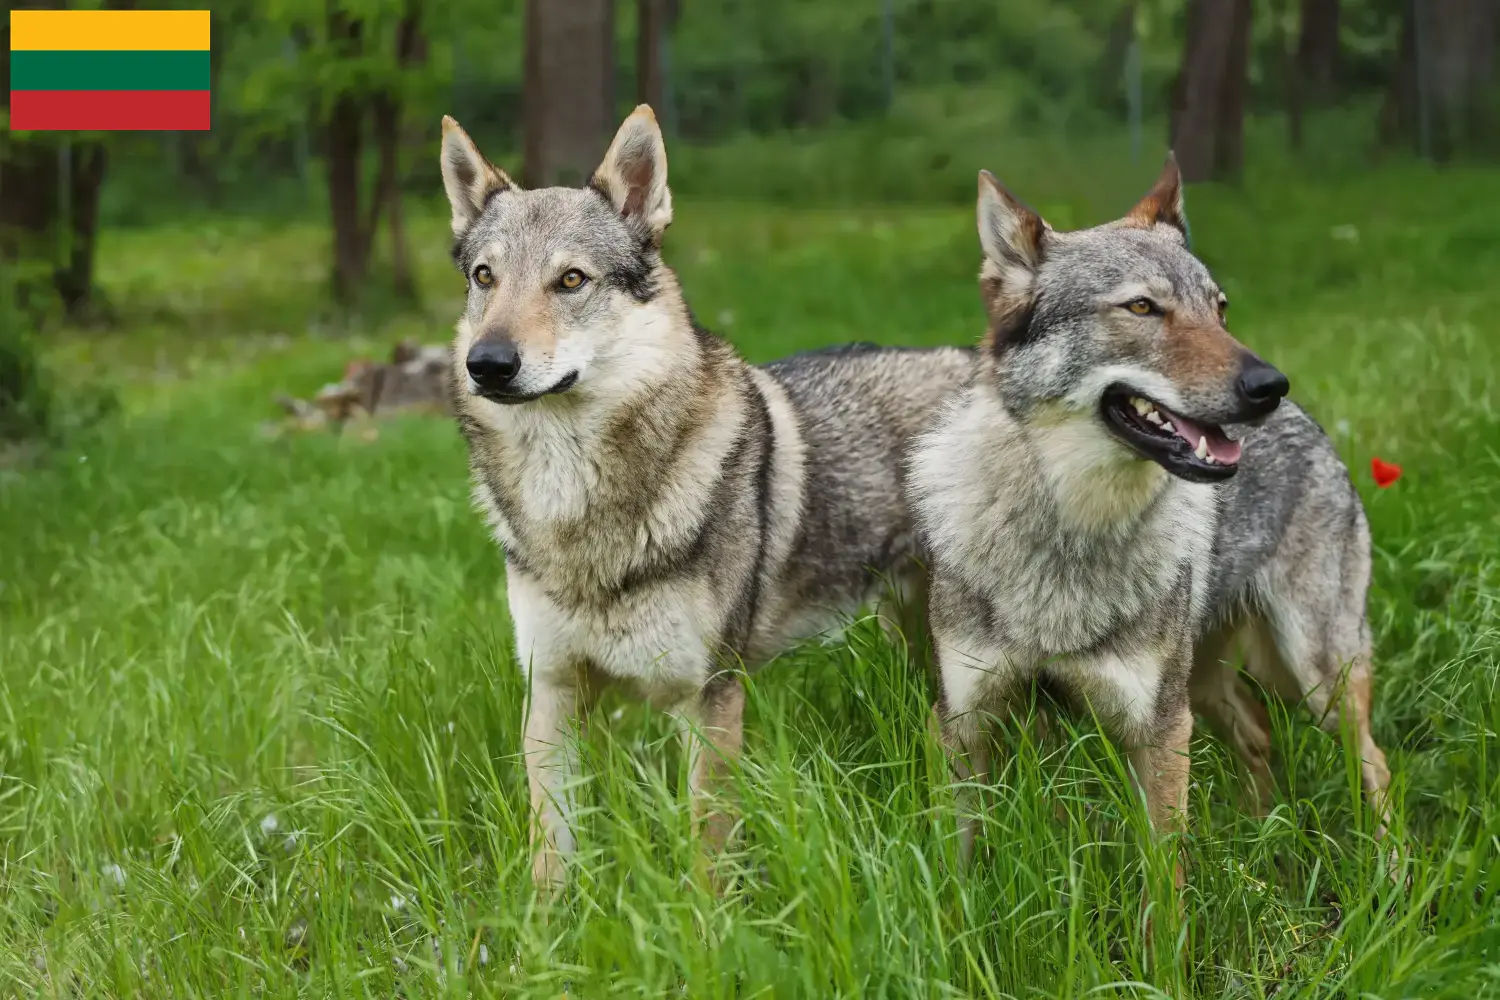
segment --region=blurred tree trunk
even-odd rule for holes
[[[376,83],[344,90],[334,97],[325,121],[330,208],[334,233],[333,287],[337,298],[344,306],[355,305],[370,269],[370,263],[383,215],[387,218],[391,240],[392,286],[398,298],[416,300],[417,289],[406,238],[401,193],[401,162],[406,74],[427,59],[427,40],[422,30],[420,0],[406,0],[395,23],[393,51],[378,24],[367,25],[362,16],[331,6],[327,13],[328,47],[336,58],[360,59],[373,54],[391,60]],[[376,175],[366,198],[361,192],[366,115],[376,158]]]
[[[1287,141],[1292,150],[1302,146],[1302,120],[1299,96],[1296,89],[1297,85],[1295,64],[1286,27],[1286,0],[1270,0],[1269,13],[1271,18],[1272,74],[1281,89],[1280,95],[1285,107],[1287,123]]]
[[[799,124],[820,127],[829,123],[837,113],[837,83],[832,62],[823,55],[815,53],[807,56],[799,67],[800,73],[801,108],[794,118]]]
[[[93,302],[94,255],[98,223],[100,197],[107,161],[107,148],[100,140],[73,140],[55,133],[32,133],[22,142],[8,132],[0,134],[0,262],[8,273],[20,273],[26,286],[17,289],[23,308],[45,308],[32,295],[35,284],[49,285],[70,315],[79,315]],[[8,17],[0,25],[0,108],[8,113],[10,102],[10,26]],[[56,9],[58,4],[42,2],[16,5],[28,9]],[[115,2],[104,6],[120,9],[129,5]],[[69,143],[64,155],[62,143]]]
[[[7,136],[0,136],[0,263],[20,274],[28,284],[49,283],[69,315],[82,315],[93,302],[94,261],[101,191],[107,163],[107,148],[99,141],[73,141],[67,152],[69,166],[65,175],[61,167],[59,139],[31,137],[20,143]],[[32,293],[22,287],[20,295],[28,300]],[[25,261],[37,265],[31,269],[20,267]],[[9,91],[6,87],[4,99],[8,111]]]
[[[59,202],[56,149],[53,144],[34,134],[22,141],[8,130],[0,134],[0,260],[7,274],[14,273],[15,267],[23,258],[49,258],[56,243],[49,239]],[[0,25],[0,106],[8,115],[10,107],[10,23],[7,17]]]
[[[1170,146],[1175,150],[1185,182],[1194,182],[1236,175],[1241,167],[1251,14],[1251,0],[1190,0],[1183,60],[1175,86],[1170,129]]]
[[[1220,95],[1219,112],[1215,122],[1214,157],[1213,173],[1216,178],[1237,180],[1243,169],[1244,123],[1248,92],[1253,0],[1234,0],[1232,14],[1232,32]]]
[[[637,0],[637,37],[636,102],[650,105],[659,116],[665,113],[664,67],[663,54],[667,33],[667,0]]]
[[[174,133],[177,171],[181,177],[205,196],[210,204],[217,204],[220,191],[219,173],[211,161],[213,146],[212,132],[192,130]],[[210,47],[209,57],[210,123],[220,108],[220,101],[215,98],[222,93],[221,86],[224,56],[228,46],[224,42],[239,25],[242,19],[217,11],[210,13],[210,37],[217,42]],[[237,7],[230,7],[230,11],[239,11]]]
[[[534,187],[582,184],[602,157],[614,120],[614,0],[526,0],[523,97],[523,151],[525,184]]]
[[[334,254],[332,282],[335,296],[342,305],[352,305],[357,299],[365,278],[368,258],[367,230],[360,213],[360,168],[362,156],[365,102],[353,93],[346,91],[335,96],[328,113],[325,131],[327,143],[326,151]],[[361,52],[363,22],[330,5],[327,28],[330,47],[354,58]]]
[[[1430,83],[1432,150],[1437,159],[1446,160],[1463,151],[1496,146],[1494,102],[1497,13],[1498,0],[1425,0],[1427,19],[1418,32],[1419,56],[1418,67]]]
[[[389,93],[382,93],[371,99],[372,131],[377,151],[377,177],[370,201],[370,218],[365,230],[367,244],[372,247],[377,235],[382,207],[386,211],[390,229],[393,279],[393,289],[398,297],[409,300],[415,299],[416,291],[406,246],[400,188],[400,154],[401,110],[399,100]]]
[[[68,313],[75,316],[81,313],[91,304],[94,289],[93,278],[101,192],[107,161],[107,151],[103,144],[97,141],[75,143],[70,150],[70,168],[68,198],[69,218],[63,221],[68,233],[66,252],[61,254],[54,278],[55,287]]]
[[[1340,10],[1340,0],[1301,0],[1298,45],[1288,81],[1288,105],[1290,141],[1294,149],[1302,147],[1304,118],[1307,108],[1326,105],[1333,96],[1338,72]]]
[[[1135,25],[1137,13],[1135,0],[1129,0],[1120,7],[1108,24],[1094,84],[1098,102],[1118,114],[1126,111],[1126,73],[1130,47],[1135,37]]]
[[[410,301],[416,301],[417,290],[406,239],[401,199],[401,141],[403,120],[401,95],[395,88],[378,93],[372,100],[373,130],[378,152],[378,175],[371,203],[371,217],[366,229],[367,244],[373,246],[378,228],[381,206],[387,211],[391,241],[393,288],[398,297]],[[396,61],[398,72],[404,72],[426,59],[426,39],[421,33],[417,5],[409,3],[397,28]]]
[[[1313,106],[1325,103],[1333,96],[1338,75],[1340,47],[1340,0],[1302,0],[1297,63],[1297,68],[1304,98]]]
[[[1406,141],[1442,162],[1464,152],[1493,151],[1500,147],[1496,102],[1496,61],[1497,31],[1500,27],[1500,0],[1406,0],[1401,35],[1380,118],[1380,138],[1387,143]]]
[[[24,308],[36,308],[34,288],[39,271],[44,276],[50,268],[22,268],[23,262],[53,262],[58,242],[55,233],[59,195],[56,147],[51,143],[34,139],[18,142],[7,133],[0,133],[0,264],[7,276],[15,275],[18,286],[15,290]],[[8,113],[10,92],[7,86],[0,94]],[[8,55],[8,43],[0,52]]]
[[[354,303],[364,279],[367,259],[365,233],[359,209],[359,180],[362,143],[363,108],[352,95],[342,95],[336,99],[330,112],[327,125],[329,194],[334,248],[333,285],[336,298],[346,306]]]
[[[1419,129],[1419,97],[1417,83],[1415,4],[1418,0],[1405,0],[1402,6],[1402,15],[1398,41],[1379,118],[1378,136],[1381,143],[1386,145],[1409,144],[1416,149]]]

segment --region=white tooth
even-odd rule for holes
[[[1131,402],[1137,413],[1143,416],[1151,412],[1154,408],[1151,403],[1139,397],[1132,397]]]
[[[1158,425],[1163,425],[1163,419],[1159,411],[1153,409],[1145,415],[1146,420],[1151,423]]]
[[[1200,437],[1200,441],[1194,451],[1195,455],[1201,459],[1207,459],[1209,454],[1206,437]]]

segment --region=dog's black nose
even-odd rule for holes
[[[1243,399],[1257,408],[1272,409],[1289,393],[1289,380],[1279,370],[1258,358],[1246,358],[1237,380],[1237,388]]]
[[[519,353],[515,345],[507,340],[486,340],[475,344],[468,353],[466,360],[467,371],[481,391],[501,390],[514,379],[521,366]]]

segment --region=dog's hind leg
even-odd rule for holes
[[[1377,839],[1385,834],[1390,822],[1388,792],[1391,776],[1384,751],[1374,740],[1371,730],[1371,715],[1373,695],[1372,673],[1368,652],[1353,660],[1346,671],[1342,687],[1342,716],[1353,728],[1360,755],[1362,784],[1379,824],[1375,832]]]
[[[909,664],[922,667],[932,680],[934,667],[927,636],[927,575],[925,569],[913,557],[908,563],[899,567],[891,573],[882,599],[877,610],[882,629],[891,642],[906,649]]]
[[[1268,812],[1274,791],[1274,780],[1270,765],[1272,740],[1269,714],[1252,689],[1249,682],[1226,657],[1232,650],[1232,633],[1228,630],[1215,630],[1197,642],[1189,687],[1193,708],[1204,716],[1218,736],[1232,749],[1248,774],[1250,785],[1246,790],[1249,804],[1255,816],[1263,816]]]
[[[1253,586],[1258,629],[1249,666],[1261,681],[1287,699],[1302,699],[1324,730],[1339,734],[1347,727],[1359,757],[1362,788],[1376,816],[1378,836],[1389,826],[1389,772],[1384,752],[1374,740],[1371,728],[1372,676],[1372,637],[1366,615],[1371,572],[1370,540],[1367,520],[1345,476],[1331,476],[1306,496],[1290,518],[1276,556],[1260,572]]]
[[[1376,839],[1383,837],[1390,823],[1388,792],[1391,777],[1385,754],[1373,737],[1371,729],[1372,681],[1369,654],[1356,654],[1351,658],[1324,653],[1322,667],[1330,682],[1308,693],[1307,703],[1323,728],[1333,734],[1341,734],[1344,725],[1350,728],[1360,761],[1361,784],[1377,820]]]
[[[1374,740],[1371,728],[1372,678],[1369,631],[1362,614],[1353,608],[1338,620],[1329,621],[1314,613],[1320,609],[1295,609],[1282,605],[1272,605],[1250,643],[1250,667],[1254,673],[1301,697],[1323,730],[1337,735],[1348,725],[1360,760],[1361,784],[1377,819],[1376,837],[1383,836],[1389,824],[1388,786],[1391,778],[1384,752]]]

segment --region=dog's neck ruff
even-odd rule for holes
[[[973,387],[914,451],[912,468],[918,520],[937,565],[993,610],[996,626],[1021,655],[1045,656],[1086,650],[1178,591],[1183,571],[1210,549],[1216,514],[1212,487],[1177,481],[1155,464],[1135,459],[1102,428],[1073,411],[1007,413],[998,394],[986,386]]]
[[[1173,485],[1171,478],[1159,465],[1139,457],[1115,440],[1100,424],[1096,416],[1066,410],[1060,406],[1044,405],[1023,422],[1005,411],[1010,424],[1003,431],[1016,437],[1028,450],[1045,486],[1045,495],[1034,498],[1055,507],[1059,523],[1068,529],[1092,536],[1107,536],[1129,531]]]
[[[477,499],[514,567],[529,574],[562,606],[604,608],[627,596],[635,584],[657,577],[689,554],[702,531],[713,493],[749,419],[750,401],[746,392],[720,391],[731,377],[709,349],[698,348],[695,362],[678,366],[617,400],[569,394],[508,408],[476,400],[486,411],[470,441]]]

